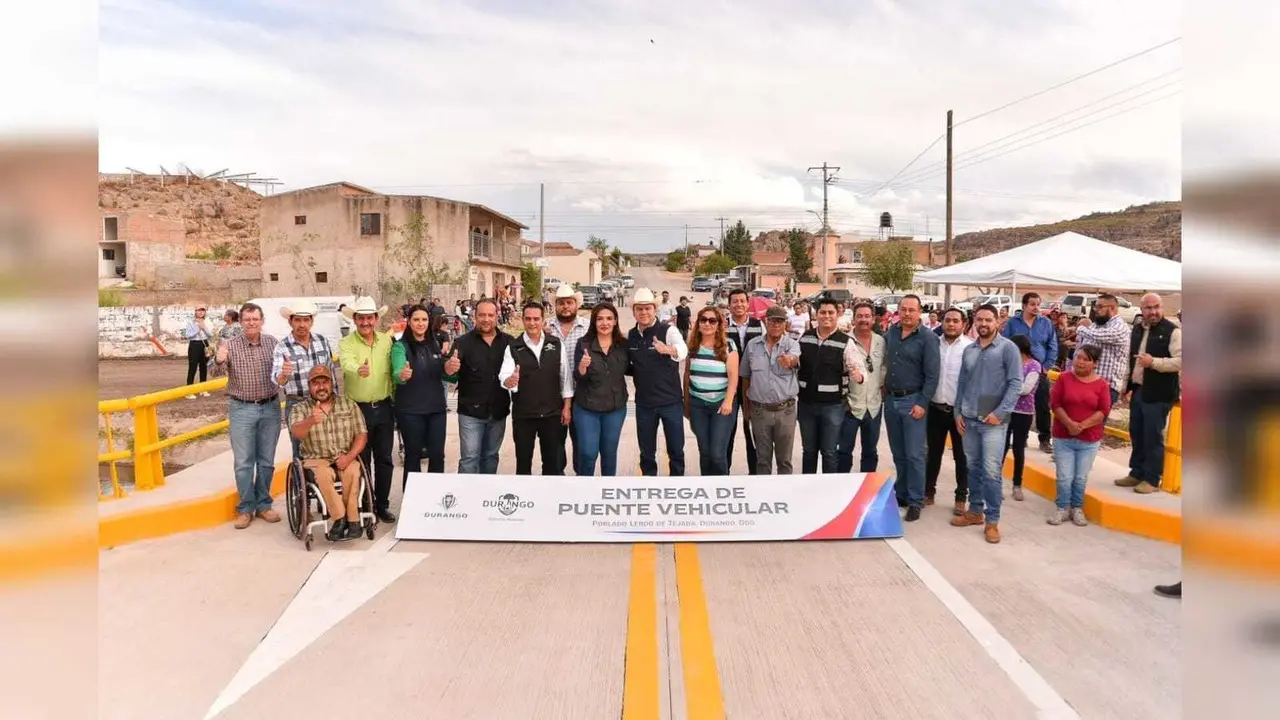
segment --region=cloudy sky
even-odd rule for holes
[[[943,238],[945,111],[955,111],[955,232],[1067,218],[1181,195],[1182,42],[1173,43],[1002,110],[1004,105],[1180,36],[1179,5],[1165,0],[794,0],[790,2],[635,0],[365,0],[359,3],[306,0],[103,0],[100,11],[99,95],[100,165],[105,172],[187,165],[198,171],[256,172],[295,188],[343,179],[387,192],[428,194],[488,204],[530,225],[526,237],[538,236],[539,183],[546,183],[546,237],[581,243],[591,232],[633,252],[664,250],[689,242],[719,237],[719,218],[742,219],[752,231],[793,226],[817,229],[822,205],[821,173],[807,168],[827,162],[841,169],[829,189],[831,225],[838,231],[874,236],[880,211],[893,213],[897,233]]]

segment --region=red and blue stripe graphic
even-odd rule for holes
[[[863,539],[901,537],[903,533],[902,522],[898,512],[894,484],[889,476],[877,473],[869,473],[864,476],[863,483],[854,497],[842,511],[826,524],[801,538],[807,540],[832,539]]]

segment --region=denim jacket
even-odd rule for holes
[[[997,334],[985,349],[978,340],[965,348],[959,375],[954,413],[957,417],[982,418],[993,412],[1001,422],[1007,422],[1017,402],[1022,381],[1022,366],[1021,353],[1012,341]]]

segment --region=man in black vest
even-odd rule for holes
[[[492,299],[484,298],[475,304],[475,329],[458,337],[445,364],[446,382],[458,383],[459,474],[496,474],[500,450],[505,434],[506,418],[509,413],[510,395],[498,379],[498,374],[511,339],[510,335],[497,331],[498,306]]]
[[[1130,345],[1133,351],[1129,358],[1129,380],[1126,397],[1130,402],[1130,416],[1129,429],[1132,446],[1129,475],[1116,481],[1120,487],[1132,487],[1136,493],[1152,493],[1159,489],[1163,471],[1165,447],[1163,432],[1173,404],[1180,398],[1180,374],[1182,362],[1181,329],[1175,322],[1163,316],[1162,301],[1159,295],[1152,293],[1144,296],[1141,301],[1143,322],[1133,330]]]
[[[570,401],[563,391],[561,368],[570,361],[564,355],[564,343],[543,332],[544,308],[539,302],[529,302],[524,307],[522,317],[525,332],[510,343],[498,375],[500,383],[512,393],[512,429],[516,453],[516,475],[531,475],[534,444],[538,443],[542,460],[542,475],[563,475],[563,428],[569,424]]]
[[[684,476],[684,404],[680,368],[688,353],[687,346],[676,327],[657,321],[657,309],[654,296],[648,288],[639,288],[631,302],[637,325],[628,334],[628,352],[635,390],[636,421],[641,473],[646,476],[657,476],[656,445],[659,420],[663,426],[670,476]]]
[[[802,473],[812,474],[817,472],[819,453],[822,458],[822,473],[837,473],[837,450],[844,419],[844,399],[847,381],[844,357],[849,337],[837,328],[839,314],[838,303],[834,300],[824,296],[816,304],[817,329],[807,330],[800,338],[799,400],[797,410],[797,417],[802,443]]]
[[[730,291],[728,301],[730,314],[727,329],[727,335],[731,350],[738,352],[740,365],[745,355],[745,349],[747,342],[764,334],[764,328],[759,320],[751,317],[749,313],[749,295],[746,290],[739,288]],[[750,425],[751,405],[745,391],[746,378],[740,376],[739,387],[735,396],[735,416],[741,408],[743,412],[743,430],[748,470],[751,475],[757,474],[757,454],[752,431]],[[728,446],[728,468],[731,473],[736,434],[730,434]]]

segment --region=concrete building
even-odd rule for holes
[[[602,260],[591,250],[579,249],[567,242],[547,242],[545,249],[547,266],[544,270],[544,277],[553,277],[570,284],[591,285],[599,283],[603,279]],[[534,254],[538,252],[534,242]]]
[[[125,279],[144,285],[156,282],[157,268],[163,266],[182,266],[185,262],[185,233],[183,220],[117,209],[100,209],[99,243],[97,249],[99,279]]]
[[[431,275],[433,284],[464,286],[467,294],[485,296],[519,278],[523,224],[483,205],[428,196],[386,195],[345,181],[266,196],[261,203],[261,249],[264,292],[269,296],[305,295],[370,294],[391,305],[427,293],[421,286]]]

